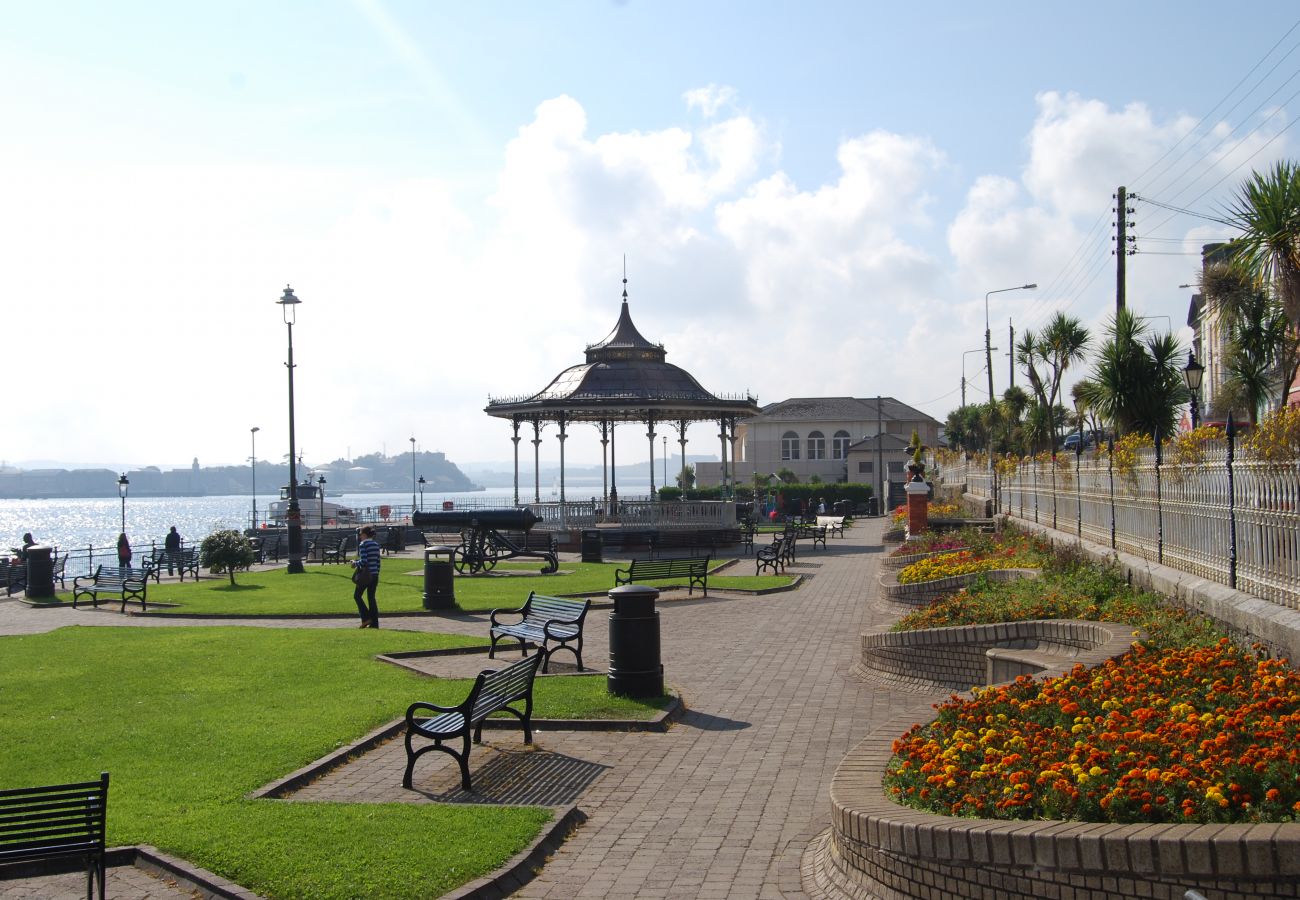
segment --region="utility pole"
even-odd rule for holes
[[[1009,360],[1009,387],[1015,387],[1014,377],[1015,373],[1015,341],[1014,337],[1015,331],[1009,318],[1009,340],[1008,344],[1009,348],[1008,354]]]
[[[1117,214],[1116,223],[1117,229],[1115,254],[1117,258],[1116,269],[1116,312],[1125,308],[1126,304],[1126,258],[1128,254],[1128,246],[1132,239],[1127,236],[1126,231],[1128,225],[1133,224],[1128,222],[1127,216],[1134,211],[1127,206],[1128,196],[1125,186],[1119,186],[1115,196],[1117,204],[1114,210]]]
[[[961,407],[964,409],[966,405],[966,380],[963,372],[961,384]]]
[[[878,512],[882,515],[888,514],[887,506],[888,498],[886,474],[884,470],[883,453],[883,431],[882,396],[878,394],[877,401],[877,473],[881,490],[881,495],[878,502]],[[963,406],[964,404],[964,374],[963,376]]]

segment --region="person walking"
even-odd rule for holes
[[[164,547],[167,560],[168,572],[169,576],[174,575],[174,570],[176,566],[180,564],[181,543],[182,541],[176,526],[173,525],[165,539]]]
[[[379,623],[376,596],[376,589],[381,566],[381,547],[375,540],[375,530],[373,526],[365,525],[360,528],[359,533],[361,540],[358,547],[358,559],[353,563],[354,597],[362,620],[360,628],[379,628]],[[363,601],[363,593],[367,595],[369,608]]]
[[[131,547],[125,532],[120,534],[117,544],[117,553],[120,567],[125,568],[129,567],[133,556]]]

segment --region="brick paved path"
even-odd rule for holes
[[[460,793],[454,762],[441,754],[426,754],[416,767],[414,792],[399,787],[405,759],[401,740],[392,741],[298,792],[296,800],[576,803],[589,818],[517,897],[800,897],[800,858],[808,842],[829,825],[828,787],[836,765],[877,721],[917,702],[917,694],[895,692],[851,677],[862,631],[886,626],[898,612],[874,599],[883,520],[864,520],[826,549],[804,553],[791,571],[811,576],[798,592],[660,603],[665,680],[679,689],[690,711],[665,734],[538,731],[534,751],[525,751],[517,731],[490,732],[471,758],[478,798]],[[389,619],[394,628],[485,634],[485,616],[461,616],[454,619]],[[592,614],[585,657],[594,666],[609,660],[604,615]],[[0,632],[11,633],[10,616],[0,603]],[[165,896],[138,894],[125,887],[111,891],[114,897]],[[61,614],[24,610],[37,618]]]

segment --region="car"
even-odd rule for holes
[[[1074,451],[1080,446],[1080,434],[1077,430],[1066,435],[1062,443],[1061,450],[1066,451]],[[1083,432],[1082,436],[1083,440],[1083,448],[1088,449],[1096,446],[1097,442],[1097,436],[1096,432],[1090,430]]]

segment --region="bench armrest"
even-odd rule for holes
[[[457,706],[448,707],[435,704],[431,702],[418,701],[411,704],[406,711],[406,719],[408,723],[413,723],[417,713],[420,711],[426,711],[434,713],[443,713],[462,712],[464,704]]]
[[[550,631],[551,625],[578,625],[582,621],[581,618],[567,619],[549,618],[543,624],[543,631],[548,637],[552,636]]]
[[[495,626],[502,623],[498,620],[498,614],[505,615],[517,615],[521,617],[521,622],[527,606],[514,609],[506,609],[504,608],[492,610],[490,614],[490,625]],[[517,623],[508,623],[511,624],[519,624]]]

